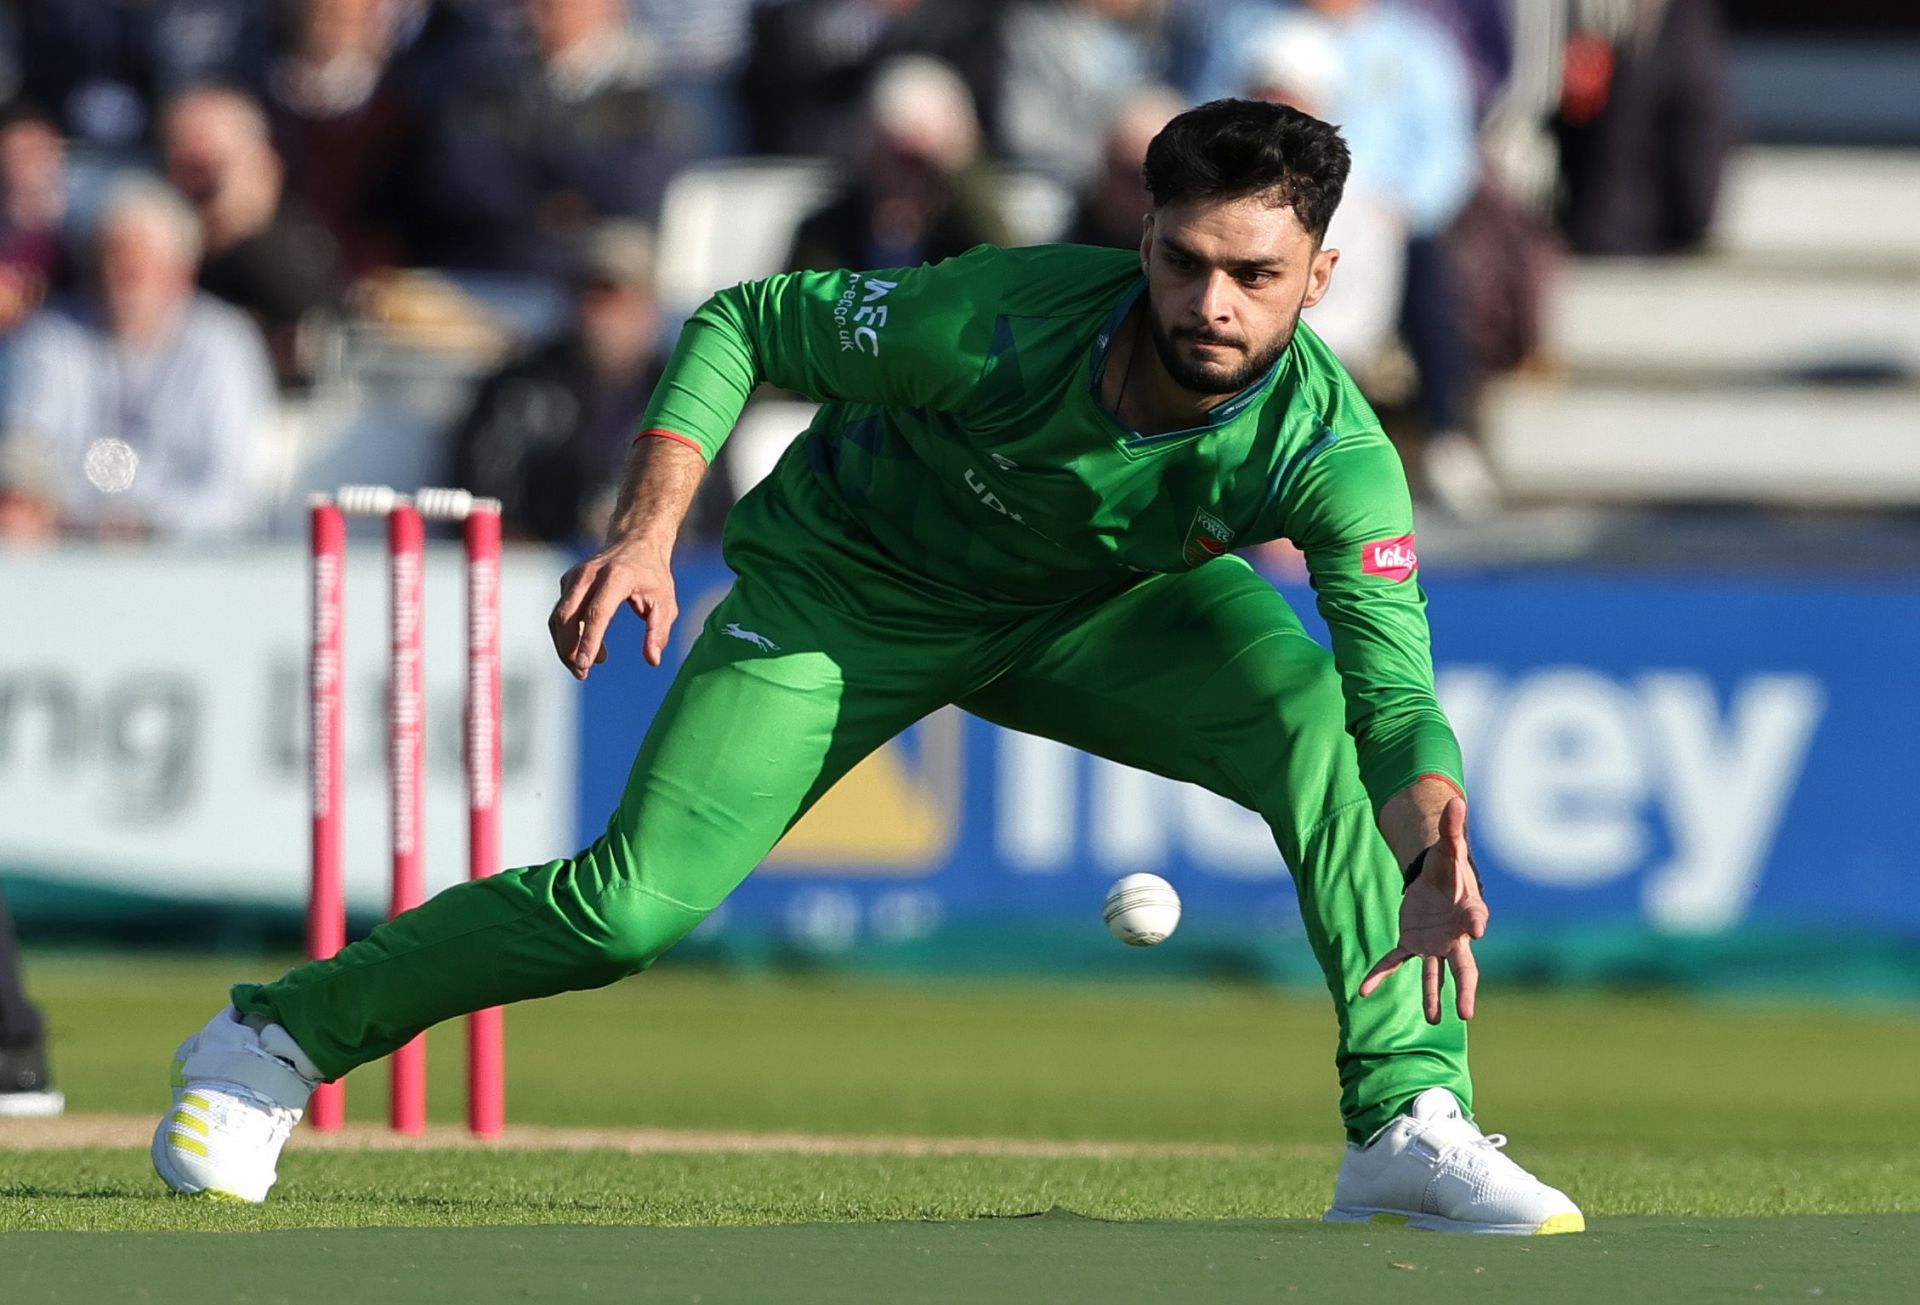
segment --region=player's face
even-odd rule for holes
[[[1147,218],[1141,252],[1148,283],[1148,323],[1161,362],[1178,386],[1198,394],[1225,395],[1241,390],[1263,375],[1291,342],[1301,311],[1319,301],[1326,292],[1338,251],[1320,248],[1289,207],[1274,207],[1256,196],[1231,200],[1198,200],[1161,206]]]

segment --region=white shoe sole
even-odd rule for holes
[[[65,1101],[63,1093],[53,1090],[40,1091],[21,1091],[0,1093],[0,1118],[48,1118],[63,1114]]]
[[[1430,1214],[1378,1209],[1335,1206],[1323,1216],[1323,1222],[1334,1223],[1400,1226],[1421,1230],[1464,1234],[1521,1236],[1577,1233],[1585,1231],[1584,1217],[1577,1212],[1555,1214],[1538,1223],[1495,1224],[1460,1221]]]

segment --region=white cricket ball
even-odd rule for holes
[[[1163,941],[1174,932],[1180,920],[1181,904],[1177,892],[1166,879],[1152,873],[1134,873],[1120,878],[1110,889],[1105,902],[1105,921],[1111,932],[1129,946],[1147,947]]]

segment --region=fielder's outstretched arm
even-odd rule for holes
[[[625,465],[605,547],[593,557],[569,570],[561,581],[562,595],[549,618],[549,630],[559,657],[577,679],[585,679],[591,667],[605,660],[604,634],[621,603],[629,604],[648,626],[643,652],[650,665],[660,665],[678,609],[670,565],[674,541],[708,464],[699,449],[678,439],[643,437],[636,440]]]
[[[1374,803],[1378,824],[1399,865],[1414,872],[1403,899],[1397,945],[1380,957],[1358,989],[1366,997],[1407,960],[1422,958],[1424,1015],[1431,1024],[1440,1022],[1444,965],[1456,976],[1456,1009],[1463,1020],[1474,1012],[1478,973],[1470,944],[1485,933],[1488,915],[1467,851],[1463,770],[1457,741],[1435,695],[1425,594],[1418,581],[1412,508],[1399,458],[1377,427],[1346,428],[1336,437],[1332,428],[1296,472],[1282,479],[1275,499],[1282,513],[1281,530],[1305,550],[1320,610],[1326,619],[1365,787]]]

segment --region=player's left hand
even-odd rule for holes
[[[647,623],[642,655],[650,665],[660,666],[678,610],[668,552],[639,543],[618,540],[569,570],[561,580],[562,595],[549,617],[549,629],[558,655],[577,679],[585,680],[592,667],[606,662],[605,632],[621,604],[626,604]]]
[[[1490,916],[1467,850],[1465,801],[1457,796],[1447,803],[1440,816],[1438,841],[1426,852],[1421,871],[1406,889],[1399,917],[1399,943],[1374,965],[1359,987],[1359,996],[1370,997],[1399,966],[1419,956],[1423,961],[1423,1010],[1429,1024],[1439,1024],[1442,1014],[1443,962],[1455,974],[1456,1007],[1461,1020],[1473,1017],[1478,973],[1470,942],[1483,936]]]

